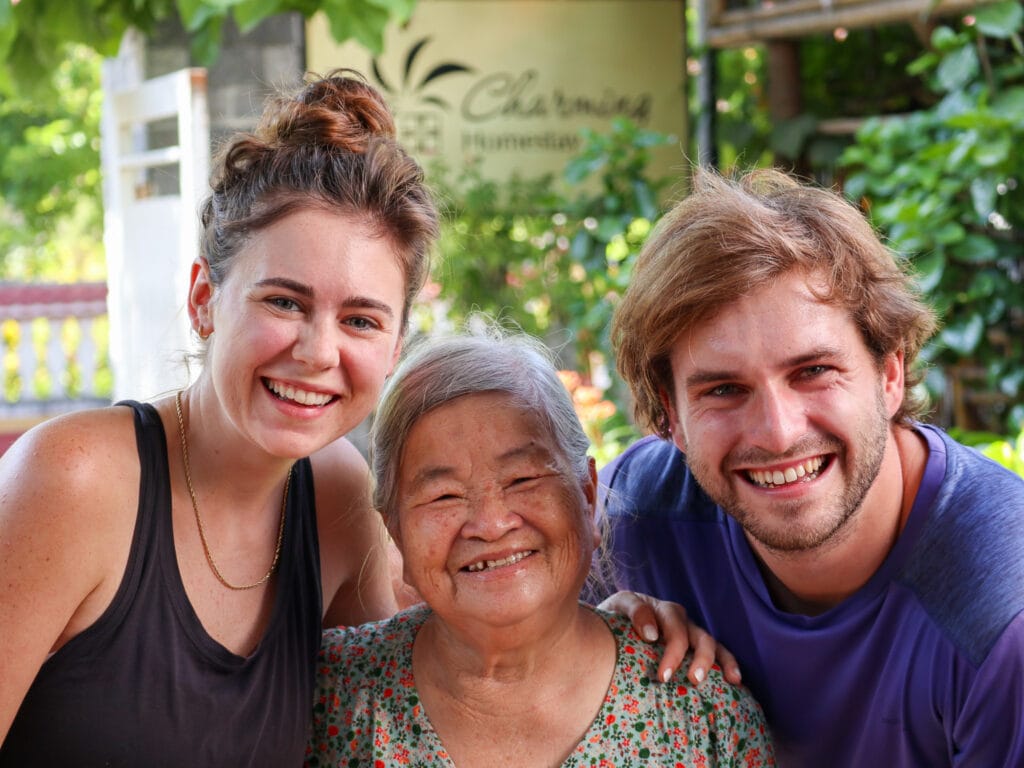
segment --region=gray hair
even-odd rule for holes
[[[370,461],[374,482],[373,503],[388,524],[395,522],[397,481],[404,446],[410,432],[420,417],[440,406],[466,395],[490,392],[506,392],[513,401],[533,411],[548,431],[567,470],[580,480],[588,476],[590,443],[575,411],[571,396],[559,377],[552,352],[540,341],[526,334],[490,325],[486,328],[457,335],[429,338],[412,345],[384,389],[371,431]]]

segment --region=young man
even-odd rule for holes
[[[616,314],[613,330],[618,366],[634,395],[638,421],[657,434],[639,441],[602,472],[618,585],[679,602],[733,653],[768,718],[781,766],[1021,766],[1024,757],[1024,481],[916,419],[922,411],[915,360],[936,324],[913,290],[911,281],[856,208],[829,191],[799,184],[778,171],[759,171],[733,182],[705,171],[697,174],[694,191],[661,221],[634,267],[632,283]]]

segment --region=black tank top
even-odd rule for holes
[[[287,502],[286,523],[276,583],[275,605],[264,637],[249,658],[231,653],[206,633],[187,598],[177,566],[173,541],[166,439],[162,424],[153,406],[126,401],[134,410],[141,474],[138,517],[125,574],[114,599],[102,616],[45,662],[27,694],[0,751],[0,766],[73,766],[77,768],[132,766],[188,768],[263,766],[278,768],[303,764],[321,628],[320,568],[311,464],[307,458],[296,463]]]

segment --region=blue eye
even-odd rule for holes
[[[831,367],[824,365],[812,365],[801,370],[802,377],[807,378],[814,378],[830,371]]]
[[[709,390],[708,394],[714,397],[727,397],[738,393],[738,386],[731,384],[721,384]]]
[[[300,305],[292,298],[280,296],[276,296],[274,297],[270,297],[267,301],[274,307],[290,311],[300,309]]]
[[[380,324],[373,320],[364,316],[357,316],[346,319],[345,323],[359,330],[376,330],[380,328]]]

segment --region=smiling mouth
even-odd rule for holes
[[[333,401],[337,396],[304,390],[269,379],[264,378],[263,382],[266,388],[280,400],[305,406],[314,407],[322,407]]]
[[[491,570],[515,564],[536,553],[533,549],[525,551],[518,552],[505,558],[494,560],[483,560],[470,564],[461,570],[473,573]]]
[[[777,488],[800,482],[809,482],[819,476],[822,470],[828,466],[829,462],[828,456],[817,456],[783,470],[746,470],[745,474],[748,480],[758,487],[768,489]]]

